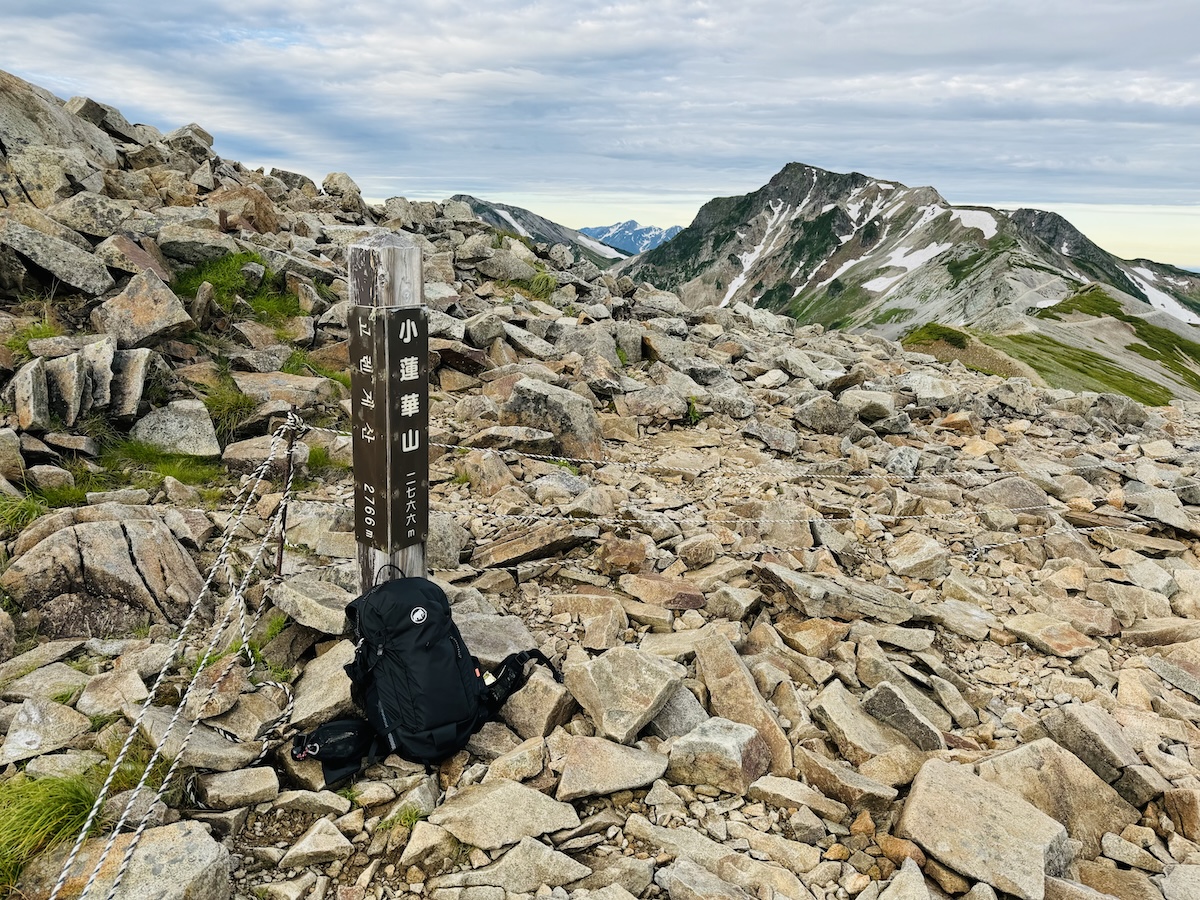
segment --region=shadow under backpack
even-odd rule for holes
[[[316,759],[322,763],[327,788],[347,779],[380,756],[395,753],[408,760],[431,767],[458,752],[484,723],[496,716],[508,697],[524,684],[526,664],[533,660],[546,664],[559,682],[562,677],[540,650],[532,649],[511,654],[485,676],[477,659],[471,655],[451,615],[451,607],[440,586],[423,577],[404,577],[383,582],[349,603],[344,611],[356,644],[354,660],[345,666],[353,700],[367,718],[335,720],[294,738],[291,754],[295,760]]]

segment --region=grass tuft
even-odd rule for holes
[[[295,295],[277,290],[275,275],[268,269],[260,286],[252,291],[240,269],[248,263],[257,263],[265,266],[264,260],[255,253],[240,253],[224,257],[181,272],[177,275],[174,287],[177,295],[193,297],[205,281],[213,286],[213,297],[218,306],[228,314],[237,315],[238,298],[246,302],[250,312],[249,317],[263,324],[278,325],[287,319],[301,314],[299,300]]]
[[[350,388],[350,375],[348,371],[331,369],[316,363],[306,351],[294,349],[280,371],[287,374],[323,377],[337,382],[348,389]]]
[[[79,834],[96,799],[96,789],[88,779],[81,777],[64,778],[48,777],[24,782],[11,781],[0,785],[0,893],[10,895],[25,865],[36,856],[57,845],[74,838]]]
[[[185,484],[192,485],[208,484],[221,478],[225,473],[223,466],[184,455],[172,454],[146,443],[130,440],[111,447],[102,454],[101,461],[103,466],[113,472],[125,473],[132,483],[147,486],[154,486],[166,476],[170,476]]]
[[[27,326],[17,331],[5,340],[4,344],[14,355],[17,361],[24,362],[31,360],[33,355],[29,352],[28,345],[31,340],[60,336],[64,333],[64,329],[55,321],[47,317],[40,321]]]
[[[212,421],[221,445],[227,444],[235,438],[237,430],[258,408],[258,402],[238,389],[231,379],[227,379],[209,390],[203,401]]]

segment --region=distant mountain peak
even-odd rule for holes
[[[583,227],[580,232],[613,247],[635,254],[646,252],[654,249],[672,238],[682,230],[682,226],[672,226],[665,229],[654,226],[644,226],[631,219],[608,226]]]

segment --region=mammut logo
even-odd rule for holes
[[[425,608],[421,607],[416,607],[411,611],[410,616],[412,622],[419,625],[425,621],[427,617],[427,612]]]

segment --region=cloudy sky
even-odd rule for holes
[[[526,207],[569,226],[602,225],[631,217],[652,225],[686,224],[710,197],[752,192],[790,160],[937,188],[950,202],[1055,208],[1112,252],[1200,268],[1200,4],[1193,0],[699,0],[632,2],[485,0],[198,0],[179,4],[165,0],[0,0],[1,67],[66,97],[81,93],[118,107],[129,119],[168,129],[194,120],[216,135],[218,153],[248,164],[287,167],[320,179],[329,171],[347,171],[371,198],[443,199],[459,191]]]

